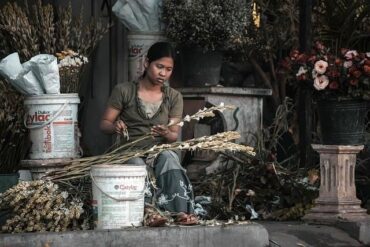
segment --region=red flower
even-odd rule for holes
[[[306,74],[302,74],[302,75],[297,76],[297,80],[306,80],[307,78]]]
[[[350,50],[346,48],[341,48],[341,53],[343,56]]]
[[[364,67],[364,71],[366,75],[370,76],[370,64],[368,65],[369,64],[365,64]]]
[[[286,58],[280,61],[280,67],[285,70],[290,70],[291,68],[291,62],[289,58],[287,56]]]
[[[339,88],[339,85],[337,81],[333,81],[329,84],[329,88],[335,90]]]
[[[340,66],[344,63],[343,62],[340,58],[336,58],[335,61],[335,65]]]
[[[352,79],[351,78],[350,83],[352,86],[357,86],[358,84],[358,79]]]
[[[291,59],[292,60],[296,60],[296,59],[298,56],[300,52],[296,49],[295,49],[291,51],[289,55]]]
[[[360,78],[362,74],[360,70],[354,70],[351,74],[356,78]]]
[[[333,78],[337,78],[340,77],[340,72],[338,70],[331,67],[329,67],[329,68],[326,74],[328,74],[326,75]]]
[[[315,62],[317,59],[318,58],[314,55],[312,55],[306,60],[311,63],[315,63]]]
[[[316,41],[315,44],[315,48],[320,51],[322,51],[326,48],[325,47],[320,41]]]
[[[306,63],[307,59],[308,58],[306,54],[299,54],[296,59],[296,61],[299,63],[303,63],[301,64]]]

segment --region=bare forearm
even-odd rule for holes
[[[171,143],[177,141],[178,135],[179,134],[175,131],[173,131],[169,130],[167,134],[163,137],[168,141],[166,142]]]
[[[107,120],[102,120],[100,124],[100,129],[101,129],[103,133],[108,134],[114,134],[115,132],[115,128],[114,123],[111,122]]]

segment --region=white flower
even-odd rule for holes
[[[316,79],[317,75],[317,72],[314,70],[312,70],[312,78],[315,79]]]
[[[350,60],[357,56],[358,56],[358,54],[356,50],[350,50],[346,52],[345,57],[346,59]]]
[[[369,58],[370,58],[370,52],[366,52],[366,57]]]
[[[346,61],[343,63],[343,67],[348,68],[350,68],[352,66],[353,62],[351,61]]]
[[[327,62],[323,60],[320,60],[316,62],[314,66],[314,70],[319,74],[323,74],[325,73],[328,66],[328,63]]]
[[[307,71],[309,70],[305,69],[302,65],[299,69],[297,74],[296,75],[297,77],[307,73]]]
[[[327,76],[323,75],[319,75],[321,76],[317,76],[314,80],[314,86],[316,90],[321,90],[325,89],[328,85],[329,84],[329,80]]]
[[[68,192],[64,191],[62,193],[61,191],[61,195],[65,200],[68,196]]]
[[[183,120],[189,122],[191,121],[191,119],[189,115],[186,115]]]

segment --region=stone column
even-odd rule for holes
[[[341,221],[361,221],[370,219],[369,215],[367,215],[366,210],[360,207],[360,200],[356,198],[355,175],[356,154],[362,150],[363,146],[326,145],[312,144],[312,148],[320,154],[320,168],[321,180],[319,196],[316,200],[315,207],[310,210],[309,213],[304,216],[303,220],[320,223],[335,223]]]

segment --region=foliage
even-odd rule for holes
[[[321,98],[332,98],[339,99],[350,98],[370,100],[370,53],[362,53],[352,50],[342,48],[338,55],[334,54],[320,42],[316,42],[311,52],[307,53],[301,53],[297,50],[293,50],[287,58],[281,62],[282,72],[286,72],[297,79],[297,86],[306,85],[314,88],[314,96]]]
[[[287,164],[290,160],[294,162],[295,154],[280,162],[276,158],[276,150],[280,144],[279,140],[282,136],[289,128],[289,117],[293,111],[291,101],[287,100],[281,105],[280,105],[272,125],[262,131],[261,135],[257,135],[256,157],[247,156],[239,153],[232,153],[224,152],[224,163],[219,170],[212,174],[208,174],[198,183],[194,185],[196,194],[201,195],[206,195],[212,197],[212,203],[206,207],[208,209],[210,218],[225,219],[235,218],[246,219],[256,215],[251,212],[251,207],[258,213],[260,219],[289,220],[294,220],[298,219],[304,215],[306,210],[312,206],[313,200],[318,194],[318,174],[317,170],[297,170],[297,166]]]
[[[298,40],[298,1],[296,0],[277,1],[263,0],[255,0],[256,8],[253,16],[255,25],[250,25],[240,33],[236,34],[235,46],[237,54],[241,54],[243,59],[248,59],[254,56],[261,58],[266,61],[279,55],[283,51],[289,49],[297,44]]]
[[[163,0],[163,20],[166,25],[166,32],[168,37],[179,45],[186,46],[195,46],[203,48],[205,50],[225,50],[230,48],[234,45],[233,40],[251,24],[251,1],[237,0],[231,0],[227,1],[219,0],[194,0],[190,1],[186,0]]]
[[[364,51],[370,49],[370,1],[366,0],[323,0],[321,1],[316,1],[313,11],[313,34],[315,38],[323,41],[334,50],[338,50],[342,47],[352,47],[350,48]]]

